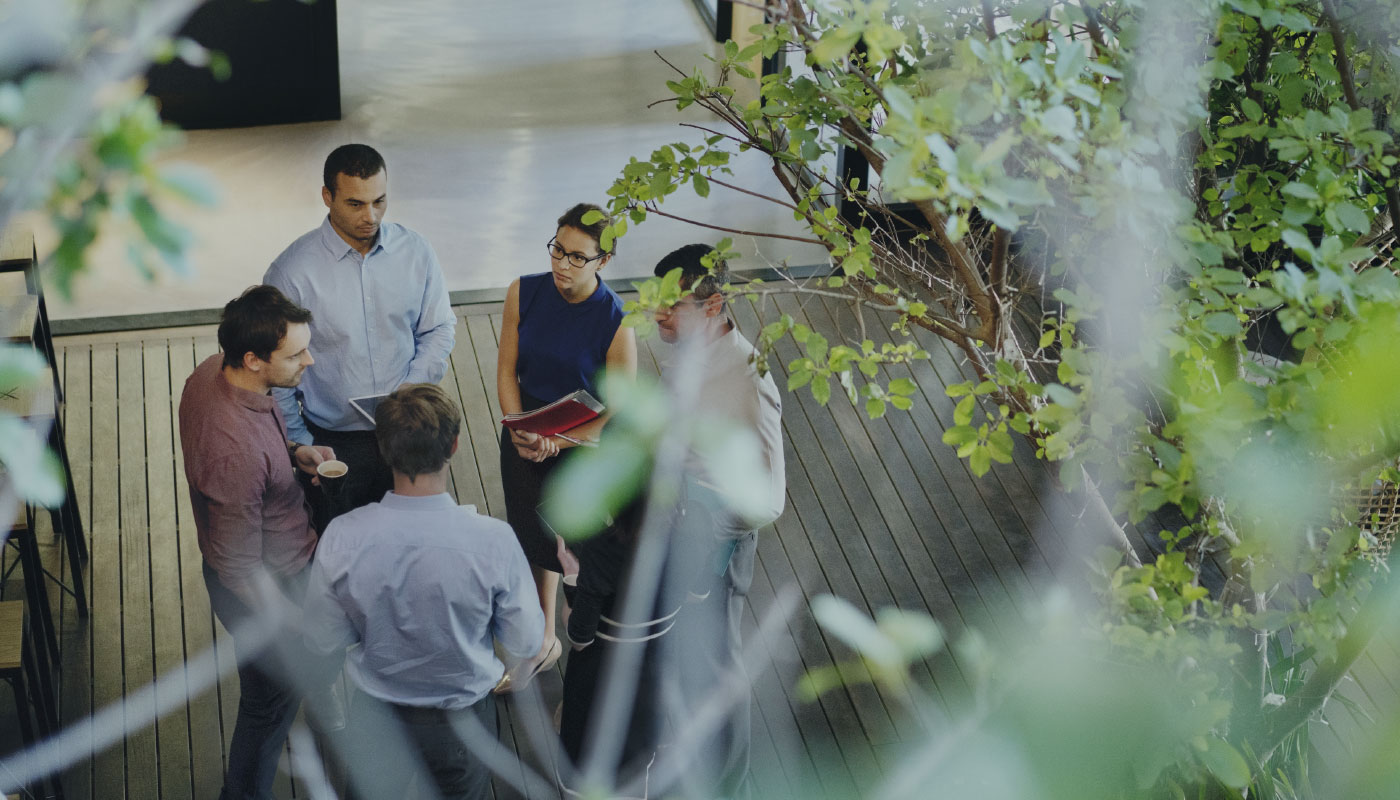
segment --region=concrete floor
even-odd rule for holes
[[[422,232],[434,244],[451,290],[502,288],[515,276],[548,268],[545,247],[558,215],[577,201],[599,202],[628,159],[672,141],[698,142],[702,135],[677,123],[707,119],[693,108],[679,115],[670,104],[646,106],[669,95],[663,83],[671,73],[652,50],[686,70],[707,63],[704,56],[718,51],[690,0],[538,0],[517,4],[424,0],[391,4],[356,0],[338,0],[343,119],[335,122],[191,132],[172,159],[200,166],[221,186],[222,202],[214,209],[176,209],[175,215],[195,233],[191,276],[164,274],[146,284],[126,262],[124,242],[114,234],[100,241],[71,301],[52,299],[52,317],[73,318],[215,308],[259,280],[268,263],[295,237],[319,224],[325,213],[318,191],[324,156],[338,144],[359,140],[379,148],[389,165],[391,202],[387,217]],[[775,205],[715,186],[708,201],[683,191],[667,201],[666,210],[713,224],[762,231],[797,233],[789,212]],[[645,276],[663,253],[689,241],[715,241],[723,234],[656,217],[627,235],[605,277]],[[819,263],[824,255],[818,247],[739,236],[740,269],[787,261],[794,265]],[[761,158],[734,164],[738,184],[771,192],[777,185]],[[52,233],[39,228],[40,250],[53,246]]]

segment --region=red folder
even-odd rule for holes
[[[567,431],[596,418],[604,411],[604,405],[585,390],[580,389],[534,411],[506,415],[500,422],[507,428],[535,433],[543,437]]]

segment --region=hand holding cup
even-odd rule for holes
[[[319,483],[323,492],[329,497],[337,497],[343,490],[345,482],[345,477],[348,473],[348,466],[343,462],[332,458],[319,463],[316,468]]]

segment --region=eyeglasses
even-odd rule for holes
[[[604,253],[592,257],[588,257],[581,253],[566,251],[557,243],[556,239],[551,239],[547,244],[547,249],[552,259],[566,260],[569,265],[576,269],[581,269],[591,262],[604,258],[610,254]]]

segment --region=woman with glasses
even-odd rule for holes
[[[638,355],[633,330],[621,326],[624,314],[620,298],[597,275],[614,257],[602,251],[599,238],[611,221],[601,207],[579,203],[558,219],[556,233],[547,244],[551,270],[518,278],[508,288],[499,340],[497,379],[498,399],[503,415],[533,410],[582,388],[599,397],[597,380],[601,370],[635,376]],[[544,480],[571,448],[596,441],[606,420],[606,415],[559,435],[544,437],[502,427],[500,460],[507,517],[532,567],[546,621],[546,639],[540,655],[518,666],[501,688],[516,691],[557,661],[563,650],[556,633],[556,597],[561,569],[554,535],[542,527],[537,510]],[[583,219],[592,211],[602,217],[586,224]]]

